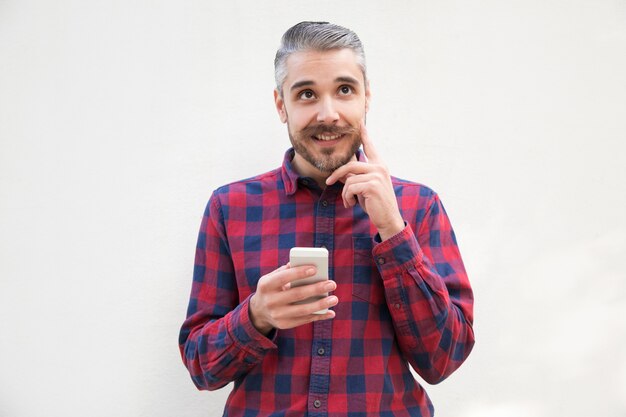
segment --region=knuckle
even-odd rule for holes
[[[262,295],[266,293],[266,285],[263,283],[262,283],[259,281],[256,288],[256,293]]]
[[[304,265],[299,268],[298,275],[296,275],[300,278],[304,278],[308,276],[309,276],[308,270],[312,269],[316,270],[315,266],[311,265]]]
[[[296,287],[291,290],[291,299],[295,301],[299,301],[304,299],[307,298],[307,291],[306,293],[307,288],[305,287]]]
[[[271,310],[269,311],[268,312],[268,317],[274,322],[279,322],[281,318],[279,314],[275,311],[277,310]]]
[[[270,316],[271,317],[274,313],[273,309],[275,306],[275,302],[271,300],[266,300],[264,304],[268,312],[268,316]]]

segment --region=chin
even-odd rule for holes
[[[314,161],[314,166],[320,171],[324,173],[330,174],[331,173],[340,167],[346,164],[350,159],[344,160],[345,159],[340,160],[330,159],[322,160]]]
[[[310,163],[323,173],[331,173],[340,167],[350,162],[353,158],[360,145],[360,141],[356,141],[347,152],[338,155],[334,152],[327,154],[322,153],[322,155],[317,157],[312,157],[308,160],[307,158],[310,154],[302,156]]]

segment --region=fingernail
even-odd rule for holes
[[[314,275],[316,271],[315,270],[314,268],[310,268],[306,270],[306,274],[309,275]]]
[[[329,282],[325,284],[324,288],[326,291],[330,291],[334,290],[335,287],[333,282]]]
[[[332,296],[328,298],[328,304],[329,306],[333,306],[337,304],[338,302],[338,298],[336,296]]]

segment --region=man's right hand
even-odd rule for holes
[[[314,312],[326,309],[335,306],[338,302],[337,296],[331,295],[310,303],[295,305],[293,303],[317,296],[324,296],[329,292],[336,289],[336,283],[329,280],[292,288],[290,284],[294,281],[315,275],[315,266],[305,266],[291,267],[287,264],[264,276],[259,279],[256,292],[252,295],[249,305],[249,312],[252,323],[260,332],[266,335],[270,333],[272,329],[287,329],[311,322],[334,318],[335,312],[330,310],[324,314],[314,314]]]

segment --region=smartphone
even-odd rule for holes
[[[305,265],[314,265],[317,271],[315,275],[299,280],[294,281],[291,283],[291,287],[295,287],[310,284],[328,279],[328,250],[325,248],[295,247],[290,250],[290,266],[293,267]],[[326,295],[321,295],[297,302],[296,304],[304,304],[312,302],[328,296],[328,292]],[[329,309],[324,309],[313,313],[316,314],[325,314]]]

